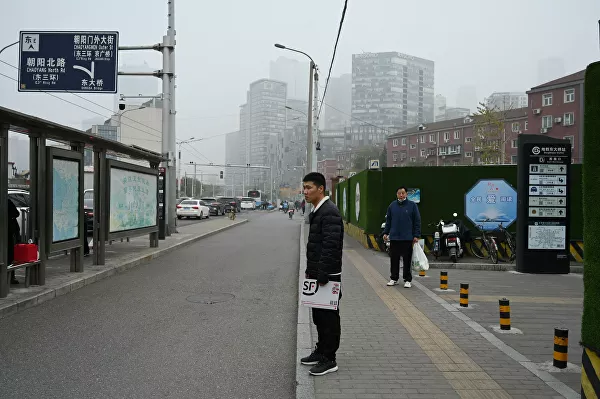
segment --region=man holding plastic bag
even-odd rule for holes
[[[419,246],[418,242],[421,234],[421,220],[419,211],[417,205],[413,202],[407,199],[407,191],[406,187],[402,186],[397,189],[397,199],[389,205],[386,216],[386,223],[384,231],[384,240],[390,240],[390,249],[391,279],[386,285],[391,286],[398,285],[399,277],[400,258],[402,257],[403,261],[403,273],[404,287],[409,289],[412,285],[412,280],[411,265],[413,254],[413,245]]]

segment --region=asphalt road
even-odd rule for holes
[[[237,217],[239,217],[247,219],[252,220],[265,214],[267,211],[258,210],[252,211],[247,211],[245,210],[237,214]],[[200,223],[211,219],[201,219],[203,220],[195,219],[189,219],[185,218],[177,221],[177,226],[184,226],[196,223]],[[211,215],[210,218],[227,218],[228,214],[224,215],[219,215],[217,216]]]
[[[0,395],[2,399],[17,398],[293,398],[295,390],[295,364],[299,219],[290,221],[284,214],[275,213],[254,213],[249,223],[208,238],[125,273],[98,282],[0,321]]]

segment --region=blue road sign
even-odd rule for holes
[[[20,34],[20,68],[18,90],[22,92],[53,91],[65,91],[81,93],[117,93],[118,53],[118,32],[57,32],[23,31]]]
[[[475,226],[483,226],[484,230],[488,231],[496,229],[501,222],[504,227],[510,226],[517,219],[517,193],[515,189],[503,179],[488,179],[484,180],[479,180],[465,195],[465,214]]]

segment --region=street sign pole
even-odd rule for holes
[[[570,185],[571,143],[567,140],[563,140],[537,135],[520,135],[518,145],[518,192],[519,200],[517,224],[517,271],[525,273],[541,273],[568,274],[570,270]]]
[[[168,6],[168,24],[167,33],[163,38],[162,43],[150,46],[123,46],[117,49],[122,50],[153,50],[160,51],[163,56],[162,70],[155,72],[119,72],[119,75],[140,76],[155,76],[162,79],[162,145],[161,149],[163,156],[168,160],[162,164],[166,169],[165,221],[165,235],[169,236],[176,232],[176,216],[175,212],[176,198],[176,184],[177,180],[176,167],[175,94],[175,35],[174,0],[167,0]]]

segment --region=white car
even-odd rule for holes
[[[176,210],[177,218],[181,220],[184,216],[188,218],[193,217],[201,219],[210,217],[210,209],[203,201],[194,199],[185,200],[178,204]]]
[[[256,208],[256,203],[253,198],[245,197],[244,196],[241,200],[241,209],[246,209],[255,210]]]

